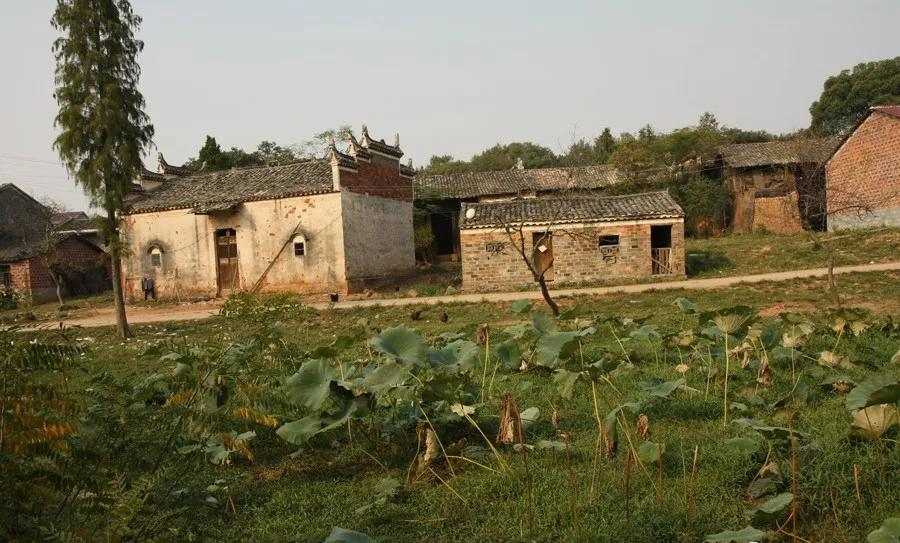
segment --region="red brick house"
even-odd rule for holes
[[[56,298],[56,285],[50,272],[51,266],[61,281],[61,292],[65,295],[96,293],[109,288],[105,254],[101,249],[77,233],[56,230],[51,220],[52,212],[13,184],[0,185],[0,288],[14,290],[22,299],[38,304]]]
[[[487,202],[463,203],[459,219],[462,250],[462,287],[467,291],[517,288],[535,283],[534,277],[513,244],[525,244],[537,270],[546,272],[544,278],[557,284],[574,284],[620,278],[639,278],[657,275],[680,276],[685,275],[684,230],[684,212],[666,191],[620,196],[598,197],[538,198]]]
[[[826,187],[829,231],[887,226],[900,226],[900,105],[873,107],[862,120],[841,143],[831,156],[826,165]]]

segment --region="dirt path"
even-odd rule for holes
[[[745,283],[772,282],[826,276],[827,268],[809,269],[730,277],[684,280],[630,285],[553,290],[555,298],[561,297],[623,293],[635,293],[656,290],[689,289],[715,289]],[[525,291],[405,298],[360,300],[345,301],[334,304],[316,303],[309,305],[318,309],[346,309],[360,307],[386,306],[429,305],[449,303],[509,302],[526,299],[541,299],[540,292],[536,291]],[[221,300],[203,303],[154,307],[139,306],[128,308],[128,319],[131,324],[198,320],[217,315],[221,306]],[[60,321],[48,321],[27,329],[66,327],[87,327],[110,326],[115,324],[115,316],[111,307],[97,309],[93,315]],[[833,270],[835,274],[900,270],[900,262],[891,262],[837,267]]]

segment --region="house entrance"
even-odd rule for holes
[[[656,226],[651,226],[651,246],[652,274],[657,275],[673,273],[671,262],[672,248],[672,229],[671,225],[660,225]]]
[[[215,231],[218,287],[220,295],[226,292],[230,292],[239,288],[238,263],[236,237],[236,230],[228,228]]]
[[[552,232],[534,232],[532,236],[533,240],[533,259],[534,265],[539,274],[543,272],[546,281],[553,281],[553,263]]]

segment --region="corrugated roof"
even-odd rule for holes
[[[718,148],[718,152],[727,167],[740,168],[809,163],[824,163],[839,143],[839,138],[812,139],[724,145]]]
[[[170,178],[157,189],[141,194],[129,202],[127,213],[138,213],[173,209],[194,208],[201,210],[213,210],[233,206],[242,202],[333,192],[333,181],[331,165],[325,160],[309,160],[280,165],[251,167],[193,174],[189,176]]]
[[[523,191],[536,191],[585,190],[600,189],[625,180],[614,167],[609,165],[597,165],[595,166],[530,169],[517,169],[424,176],[420,175],[416,177],[416,190],[432,191],[441,198],[470,198],[495,195],[516,195]]]
[[[485,228],[499,226],[506,224],[519,224],[524,223],[529,225],[554,223],[605,222],[661,218],[680,218],[684,216],[684,212],[667,191],[605,197],[563,198],[539,198],[493,202],[463,203],[461,207],[460,220],[460,228]]]

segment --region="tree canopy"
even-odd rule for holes
[[[820,98],[811,105],[810,110],[812,119],[811,128],[814,132],[832,135],[840,135],[850,131],[866,113],[871,106],[900,103],[900,56],[890,59],[858,64],[851,70],[844,70],[826,80]]]

